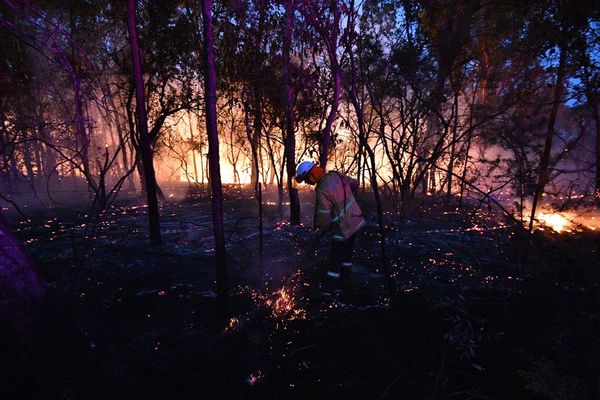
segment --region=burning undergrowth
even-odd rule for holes
[[[549,229],[557,233],[568,233],[570,234],[584,232],[585,230],[596,231],[600,224],[600,220],[597,218],[596,213],[590,211],[580,212],[576,210],[564,211],[557,211],[547,210],[537,214],[534,226],[541,230]],[[524,219],[529,223],[529,218]]]
[[[266,318],[275,322],[275,329],[286,329],[289,324],[293,321],[304,320],[308,319],[308,313],[304,305],[309,301],[304,289],[309,285],[304,281],[302,273],[299,269],[289,277],[284,279],[278,288],[273,288],[269,286],[263,289],[254,288],[249,286],[240,287],[237,292],[238,295],[250,296],[255,308],[249,313],[253,314],[266,312]],[[238,329],[244,322],[248,320],[249,315],[244,315],[231,318],[228,325],[225,329],[226,333],[232,332]]]
[[[535,216],[533,226],[534,229],[560,234],[575,234],[585,232],[593,232],[600,229],[600,210],[593,204],[569,204],[561,198],[551,197],[547,204],[538,209]],[[528,228],[531,217],[531,205],[527,201],[522,208],[522,217],[518,214],[519,207],[516,207],[515,218],[521,219],[524,226]]]
[[[264,296],[257,295],[258,301],[264,301],[265,305],[271,310],[271,316],[280,320],[283,322],[288,321],[292,321],[298,319],[306,319],[306,311],[302,308],[298,307],[296,296],[293,288],[287,287],[284,286],[265,298]]]
[[[246,287],[243,288],[237,293],[249,295],[252,300],[254,307],[250,312],[230,318],[222,333],[229,334],[237,331],[251,319],[255,318],[257,314],[266,314],[265,319],[275,322],[275,329],[287,329],[290,323],[295,321],[308,319],[308,311],[301,305],[309,300],[302,293],[302,284],[298,281],[301,274],[298,270],[289,281],[276,290],[270,289],[259,290]]]

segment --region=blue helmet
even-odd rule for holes
[[[295,178],[297,182],[303,182],[306,177],[310,171],[315,165],[315,163],[311,161],[302,161],[298,166],[296,172]]]

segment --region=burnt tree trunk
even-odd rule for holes
[[[124,133],[125,130],[123,126],[123,122],[120,115],[117,113],[115,113],[114,118],[114,123],[116,131],[118,136],[119,144],[122,148],[122,152],[121,156],[123,165],[122,168],[122,172],[125,173],[129,169],[129,165],[128,146],[126,142],[126,136]],[[127,178],[128,185],[127,188],[130,189],[134,189],[135,187],[133,174],[129,174]],[[114,98],[110,95],[109,100],[112,108],[116,110],[117,108],[114,101]]]
[[[365,125],[363,108],[357,96],[356,81],[356,66],[354,60],[353,50],[349,42],[348,49],[350,61],[349,79],[344,81],[348,95],[356,113],[359,131],[359,140],[365,150],[371,164],[370,173],[370,182],[376,202],[379,232],[381,257],[381,261],[386,278],[389,293],[392,300],[396,297],[397,288],[388,265],[386,246],[386,231],[383,210],[383,206],[377,178],[376,161],[375,153],[368,142]],[[350,0],[350,10],[354,10],[354,1]],[[352,13],[349,24],[354,24],[354,15]]]
[[[202,132],[201,120],[200,115],[198,115],[197,122],[197,128],[199,133],[198,146],[198,151],[200,158],[200,163],[199,167],[200,171],[200,180],[201,186],[204,190],[204,186],[205,176],[208,176],[208,174],[205,174],[205,169],[204,160],[203,162],[204,157],[203,153],[204,143],[201,136]]]
[[[532,233],[534,221],[539,200],[543,193],[549,177],[549,165],[554,133],[558,110],[561,100],[563,90],[566,64],[566,51],[562,45],[560,49],[559,64],[557,72],[557,77],[555,87],[553,103],[549,118],[543,153],[540,162],[538,180],[532,203],[529,225],[528,230]]]
[[[365,149],[371,165],[370,172],[370,184],[374,194],[376,204],[379,232],[381,260],[386,278],[389,293],[391,298],[394,299],[396,294],[396,285],[393,279],[388,265],[386,247],[386,231],[381,196],[377,179],[376,160],[374,151],[369,144],[366,138],[366,133],[364,127],[364,116],[362,107],[359,103],[353,88],[349,88],[349,96],[354,107],[357,115],[359,130],[359,139]]]
[[[258,212],[259,246],[259,250],[262,261],[263,249],[263,225],[262,192],[262,186],[259,171],[261,170],[259,166],[259,156],[257,148],[258,146],[257,141],[260,136],[255,134],[257,127],[255,123],[254,128],[254,132],[250,127],[248,111],[245,111],[245,123],[247,139],[250,142],[252,155],[252,169],[257,171],[256,179],[253,183],[256,200],[257,198]]]
[[[194,172],[194,179],[196,185],[198,182],[198,171],[195,152],[195,147],[194,134],[192,124],[192,118],[189,109],[187,113],[189,125],[190,137],[191,150]]]
[[[457,133],[458,127],[458,118],[459,120],[458,111],[458,91],[455,91],[454,102],[454,117],[452,130],[451,147],[450,156],[448,165],[447,180],[447,188],[446,197],[449,205],[452,197],[453,174],[456,152]]]
[[[256,198],[260,197],[259,190],[259,185],[262,162],[262,158],[259,162],[260,152],[260,145],[263,128],[262,91],[261,75],[263,62],[261,53],[264,34],[266,15],[265,1],[259,0],[255,3],[259,13],[258,18],[258,22],[254,38],[252,73],[251,94],[252,98],[251,111],[253,120],[252,127],[252,135],[249,139],[252,149],[253,162],[251,164],[251,183],[254,188]]]
[[[285,5],[285,28],[283,42],[283,72],[285,88],[285,108],[286,115],[285,128],[286,132],[285,141],[286,165],[287,171],[287,184],[290,202],[290,220],[291,224],[296,225],[300,224],[300,205],[298,191],[294,186],[292,181],[295,174],[295,149],[296,145],[294,124],[293,95],[290,74],[290,49],[292,40],[293,12],[293,2],[290,0],[286,0]]]
[[[226,255],[223,221],[223,196],[221,182],[219,155],[219,142],[217,128],[216,99],[216,83],[217,79],[214,52],[214,41],[211,8],[212,0],[202,0],[203,29],[203,49],[206,119],[206,128],[208,137],[210,181],[212,192],[213,229],[215,238],[216,262],[217,294],[220,302],[224,303],[228,297],[227,286],[227,278]]]
[[[147,197],[150,234],[150,239],[152,245],[161,244],[161,237],[157,193],[157,189],[148,129],[146,107],[145,109],[144,86],[143,77],[141,68],[139,44],[137,35],[136,18],[136,0],[128,0],[127,14],[127,18],[132,56],[133,70],[133,77],[135,82],[136,104],[139,126],[139,144],[143,168],[144,180]]]
[[[590,104],[594,118],[595,124],[596,141],[595,144],[595,162],[596,166],[595,173],[595,197],[596,205],[600,208],[600,116],[598,108],[597,94],[593,94],[588,96],[592,98]]]
[[[332,65],[332,71],[334,82],[333,81],[334,91],[331,109],[327,119],[324,131],[320,157],[320,164],[325,170],[327,163],[328,155],[330,146],[332,126],[335,120],[339,104],[341,81],[341,74],[339,70],[340,68],[336,59],[330,57]]]
[[[332,128],[336,117],[339,105],[342,79],[340,65],[338,61],[337,51],[340,26],[340,17],[341,13],[339,1],[335,0],[330,2],[331,11],[333,18],[331,28],[327,27],[322,21],[322,17],[314,2],[305,2],[307,6],[301,9],[307,19],[319,33],[321,39],[325,46],[329,60],[331,71],[333,90],[333,97],[331,103],[331,107],[323,130],[323,134],[320,149],[320,166],[326,169],[327,162],[330,145]]]

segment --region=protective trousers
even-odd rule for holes
[[[332,276],[339,274],[346,276],[350,273],[353,262],[354,248],[356,237],[356,232],[345,241],[332,240],[328,263],[329,265],[329,270],[335,274],[329,274]]]

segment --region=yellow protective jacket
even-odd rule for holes
[[[362,212],[353,194],[356,190],[358,186],[358,181],[337,172],[331,171],[323,176],[316,185],[316,193],[315,226],[322,234],[330,230],[334,240],[346,240],[359,230],[365,223]]]

